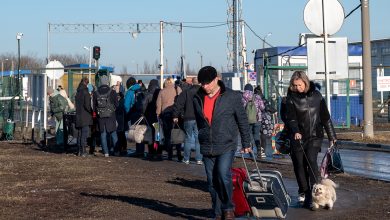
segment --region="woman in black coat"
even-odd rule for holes
[[[89,81],[87,77],[83,77],[78,87],[75,100],[76,106],[76,121],[75,126],[78,131],[78,135],[77,144],[79,149],[78,156],[86,156],[87,137],[89,136],[89,126],[93,124],[92,115],[92,108],[91,97],[87,87]]]
[[[320,179],[317,162],[317,158],[320,151],[324,134],[324,127],[327,133],[327,136],[330,142],[336,142],[336,136],[329,112],[324,99],[321,94],[303,71],[295,71],[290,80],[290,88],[291,93],[287,95],[286,124],[290,130],[291,140],[291,156],[299,188],[299,201],[304,200],[304,207],[311,208],[311,194],[312,186]]]

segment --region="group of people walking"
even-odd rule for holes
[[[87,137],[91,126],[97,125],[96,129],[100,134],[100,141],[104,155],[109,156],[112,152],[125,153],[127,149],[127,143],[125,133],[129,128],[129,124],[135,123],[140,117],[144,117],[147,124],[160,123],[163,129],[164,141],[155,140],[148,144],[148,158],[153,159],[161,159],[163,149],[167,152],[167,160],[172,160],[175,147],[178,160],[189,165],[191,157],[191,148],[196,150],[195,160],[197,164],[204,164],[208,187],[212,200],[212,205],[216,219],[234,219],[234,204],[232,198],[233,190],[231,170],[239,139],[241,143],[241,153],[251,153],[255,147],[259,158],[264,157],[267,134],[261,132],[265,111],[277,111],[270,110],[259,86],[254,89],[252,85],[246,85],[243,92],[234,91],[226,87],[219,77],[215,68],[211,66],[205,66],[200,69],[197,76],[193,78],[191,86],[179,86],[170,76],[165,80],[164,87],[160,89],[158,80],[151,80],[147,89],[131,76],[126,82],[126,91],[118,85],[113,88],[109,87],[107,77],[103,76],[100,80],[100,85],[95,89],[88,89],[89,82],[87,78],[82,79],[77,89],[76,98],[76,127],[78,131],[79,156],[86,156]],[[280,115],[285,124],[291,143],[291,157],[299,189],[299,198],[303,203],[305,207],[310,207],[312,186],[319,180],[317,157],[320,150],[325,129],[328,138],[332,143],[337,140],[328,109],[320,92],[303,71],[295,71],[291,77],[287,95]],[[172,127],[177,123],[182,124],[186,135],[184,143],[184,155],[181,154],[181,145],[172,145],[170,140]],[[136,144],[136,152],[134,156],[144,156],[145,144]],[[150,126],[154,137],[157,131],[154,126]],[[53,107],[51,112],[55,114]]]

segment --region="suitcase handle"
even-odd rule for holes
[[[257,172],[259,176],[259,179],[260,187],[264,189],[265,187],[265,185],[262,179],[261,175],[260,170],[257,163],[256,158],[253,152],[249,152],[249,153],[252,157],[256,167]],[[243,152],[241,155],[241,156],[243,160],[243,161],[247,174],[250,186],[253,187],[253,185],[252,181],[250,177],[250,175],[247,164],[246,163]]]

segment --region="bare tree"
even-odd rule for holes
[[[89,61],[85,56],[78,54],[73,55],[61,54],[55,54],[51,55],[51,57],[52,60],[57,60],[63,64],[64,66],[71,65],[79,63],[89,63]]]
[[[122,75],[128,75],[129,73],[126,66],[122,66],[122,69],[120,73]]]

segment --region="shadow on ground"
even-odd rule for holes
[[[166,202],[152,199],[132,197],[125,196],[109,195],[101,195],[81,192],[80,195],[90,197],[113,200],[124,202],[141,207],[150,209],[157,212],[171,216],[176,218],[193,219],[191,220],[203,219],[206,215],[211,219],[211,214],[210,209],[203,209],[185,208],[179,207],[171,203]]]

